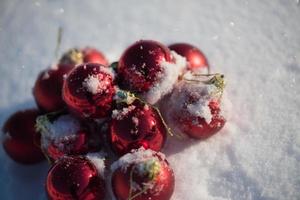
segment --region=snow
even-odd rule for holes
[[[0,83],[1,87],[0,108],[0,125],[15,111],[35,106],[31,90],[39,72],[56,62],[54,54],[58,27],[64,27],[60,54],[73,46],[83,47],[92,45],[101,50],[111,62],[116,61],[127,46],[140,39],[154,39],[166,44],[177,42],[188,42],[199,47],[207,56],[212,72],[223,72],[228,83],[225,90],[232,104],[229,120],[220,133],[205,141],[171,139],[167,143],[163,151],[174,170],[176,182],[172,200],[186,199],[191,200],[265,200],[282,199],[297,200],[300,195],[300,109],[300,51],[300,7],[296,0],[275,0],[271,1],[251,0],[217,0],[213,1],[197,0],[184,1],[174,0],[161,1],[157,0],[141,2],[137,0],[121,1],[100,1],[94,0],[77,3],[70,1],[53,1],[39,0],[31,1],[5,0],[0,2]],[[14,163],[0,147],[0,185],[1,199],[13,200],[18,199],[46,199],[44,191],[44,181],[49,167],[46,162],[32,166],[24,166]]]

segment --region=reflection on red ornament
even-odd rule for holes
[[[73,69],[73,65],[60,65],[56,66],[52,67],[54,68],[47,69],[40,73],[35,83],[33,90],[33,94],[35,98],[37,104],[42,111],[47,112],[51,112],[63,109],[65,106],[65,104],[62,98],[62,93],[63,81],[69,72]]]
[[[64,157],[56,162],[49,170],[46,182],[46,190],[49,200],[72,200],[76,199],[81,200],[103,200],[105,196],[105,183],[103,179],[91,161],[84,157]]]

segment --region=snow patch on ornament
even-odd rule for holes
[[[200,117],[204,118],[207,124],[209,124],[211,122],[212,118],[211,109],[210,111],[209,105],[209,101],[202,99],[198,99],[200,100],[194,103],[190,104],[187,105],[187,111],[193,116]]]
[[[96,75],[94,74],[88,75],[88,77],[84,79],[84,80],[82,83],[82,87],[83,87],[89,92],[93,94],[95,94],[103,92],[108,88],[107,86],[111,83],[100,79],[104,78],[104,75],[100,73]],[[114,79],[115,75],[112,70],[101,66],[101,72],[110,76]],[[84,68],[86,68],[86,65],[84,65]]]
[[[98,94],[96,93],[100,92],[100,86],[101,84],[97,76],[95,75],[90,75],[86,78],[85,78],[82,84],[83,87],[87,89],[87,91],[91,92],[93,94]],[[103,88],[101,89],[105,89],[107,88]]]
[[[129,113],[135,109],[137,107],[133,105],[130,105],[130,106],[122,108],[123,109],[119,110],[116,109],[112,111],[112,119],[120,120],[124,119],[124,116],[125,118],[128,114]]]
[[[44,121],[43,125],[43,129],[41,129],[41,147],[47,149],[49,145],[49,144],[53,142],[59,147],[60,141],[63,140],[67,140],[76,138],[77,134],[77,133],[80,129],[80,122],[75,118],[70,115],[63,115],[59,117],[52,123],[48,120],[49,121]]]
[[[187,63],[185,58],[179,55],[174,51],[171,51],[171,54],[174,59],[175,63],[171,63],[166,61],[162,61],[160,64],[162,68],[162,71],[158,77],[159,80],[149,91],[142,95],[143,98],[149,103],[153,105],[154,104],[158,102],[162,97],[171,92],[175,83],[177,82],[178,78],[182,73],[185,68]]]
[[[91,161],[91,162],[96,168],[98,172],[99,176],[103,177],[101,178],[106,178],[104,177],[105,173],[105,153],[99,152],[101,153],[90,153],[86,155],[87,159]]]
[[[146,162],[150,160],[160,162],[158,157],[162,159],[163,160],[165,160],[165,155],[159,152],[156,152],[150,149],[145,150],[144,146],[140,148],[131,151],[131,153],[128,153],[123,156],[118,160],[111,165],[111,170],[112,172],[119,168],[120,168],[124,171],[126,171],[127,167],[128,167],[133,164],[137,164]],[[158,155],[158,156],[157,158],[157,156],[154,155]]]

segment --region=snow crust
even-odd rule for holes
[[[0,2],[0,83],[1,87],[0,106],[0,125],[13,113],[21,109],[35,107],[32,95],[32,87],[39,73],[57,60],[54,55],[58,27],[62,26],[64,30],[59,54],[74,46],[83,47],[88,45],[96,47],[106,55],[110,62],[117,61],[125,48],[139,39],[154,39],[166,44],[178,42],[188,42],[200,48],[207,56],[211,69],[211,73],[220,72],[224,74],[227,82],[225,93],[232,104],[225,127],[216,135],[205,141],[169,139],[163,151],[174,170],[176,182],[172,200],[298,200],[300,195],[300,109],[300,28],[299,24],[300,14],[300,6],[297,0],[274,0],[270,1],[254,0],[216,0],[212,1],[200,0],[182,1],[178,0],[128,1],[103,1],[93,0],[76,3],[72,1],[53,1],[39,0],[29,1],[5,0]],[[49,166],[46,162],[32,166],[22,166],[12,161],[0,146],[0,186],[1,199],[12,200],[22,199],[26,200],[45,199],[44,183]]]

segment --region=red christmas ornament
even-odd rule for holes
[[[64,156],[69,155],[80,155],[85,154],[89,152],[93,152],[101,150],[101,140],[100,135],[92,133],[80,122],[75,118],[70,115],[61,115],[53,117],[53,114],[49,114],[38,117],[37,122],[37,128],[41,134],[41,146],[43,150],[52,161],[56,160]]]
[[[71,49],[65,53],[64,53],[59,62],[59,63],[64,64],[73,65],[77,65],[85,63],[95,63],[100,64],[106,66],[108,66],[108,62],[103,53],[98,50],[94,48],[88,47],[82,49],[74,48]]]
[[[149,150],[145,150],[141,148],[141,149],[135,151],[127,154],[122,157],[116,162],[112,166],[113,173],[112,174],[112,189],[116,199],[121,200],[168,200],[171,198],[174,188],[175,181],[173,172],[163,154],[159,153]]]
[[[35,121],[39,114],[38,110],[34,109],[29,110],[19,111],[12,115],[5,123],[3,127],[3,131],[5,135],[4,137],[3,144],[4,149],[11,158],[17,162],[25,164],[33,164],[41,161],[45,159],[44,155],[39,147],[39,136],[35,130]]]
[[[162,44],[158,42],[150,40],[142,40],[135,43],[126,49],[119,61],[117,70],[119,79],[120,86],[124,89],[129,90],[133,92],[140,93],[146,92],[159,80],[161,72],[163,71],[161,64],[164,61],[169,62],[173,62],[169,49]]]
[[[63,98],[69,109],[73,113],[78,116],[82,118],[101,118],[106,117],[110,114],[114,93],[115,95],[115,87],[113,82],[114,76],[110,69],[98,64],[87,63],[78,66],[72,70],[64,82],[63,89]]]
[[[163,123],[158,111],[149,105],[137,99],[133,100],[133,102],[120,104],[117,109],[113,110],[112,115],[110,126],[110,131],[109,135],[111,143],[112,148],[118,155],[122,155],[129,152],[133,149],[137,149],[141,147],[148,148],[153,150],[158,151],[162,148],[165,142],[167,135],[167,130]]]
[[[64,77],[72,70],[73,66],[71,65],[59,65],[54,68],[52,68],[48,69],[40,73],[35,83],[33,90],[33,94],[37,104],[42,111],[47,112],[51,112],[59,110],[64,108],[65,104],[63,100],[61,95],[62,91],[63,81]]]
[[[83,62],[86,63],[96,63],[101,64],[107,66],[108,66],[108,62],[104,55],[99,51],[96,49],[87,47],[82,50],[84,56],[83,57]]]
[[[200,75],[200,79],[198,75],[193,76],[185,75],[181,81],[177,85],[169,97],[161,106],[163,113],[168,125],[175,133],[179,134],[183,133],[193,138],[200,139],[206,139],[219,131],[224,126],[226,119],[222,115],[221,108],[220,106],[222,93],[225,85],[223,75],[218,74],[209,76],[205,76]],[[206,80],[200,80],[203,76]]]
[[[169,49],[174,51],[178,54],[184,57],[185,57],[188,62],[187,68],[190,70],[194,71],[205,70],[207,73],[209,69],[209,65],[207,60],[204,54],[196,47],[190,44],[186,43],[177,43],[169,46]]]
[[[101,200],[105,198],[105,183],[102,177],[104,174],[100,174],[95,165],[88,159],[84,157],[63,157],[54,164],[49,171],[46,182],[46,190],[49,200],[72,200],[76,199],[81,200]]]

